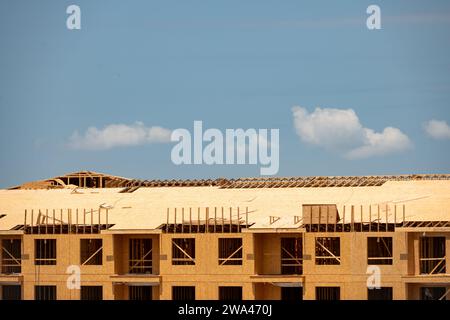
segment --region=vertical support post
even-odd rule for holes
[[[337,218],[338,214],[337,210],[338,210],[336,206],[336,217],[335,219],[333,219],[333,232],[336,232],[337,226],[337,220],[336,218]],[[303,247],[303,243],[302,241],[302,245]]]
[[[174,211],[174,226],[173,233],[176,233],[177,225],[177,208],[175,208]]]
[[[63,209],[60,209],[60,234],[63,234]]]
[[[354,205],[352,205],[351,208],[351,231],[354,232]]]
[[[31,234],[33,234],[33,229],[34,221],[33,223],[34,217],[34,209],[32,209],[31,212]]]
[[[361,205],[360,208],[360,230],[362,233],[363,229],[363,205]]]
[[[342,232],[345,232],[345,215],[346,207],[344,204],[343,208],[343,212],[342,227]]]
[[[395,204],[394,207],[394,231],[395,231],[397,219],[397,204]]]
[[[40,222],[41,211],[39,208],[38,213],[38,215],[36,223],[37,229],[37,233],[40,234],[40,228],[41,230],[40,226],[39,222]]]
[[[24,220],[24,226],[23,230],[24,228],[24,233],[26,233],[27,227],[27,209],[25,209]]]
[[[217,207],[214,207],[214,233],[216,233],[217,217]]]
[[[67,209],[67,220],[68,234],[72,233],[71,232],[71,209]]]
[[[248,229],[248,207],[246,207],[246,229]]]
[[[369,232],[371,232],[372,218],[372,206],[370,203],[369,208]]]
[[[168,207],[167,210],[167,214],[166,229],[166,233],[170,232],[169,231],[169,213],[170,209]]]
[[[404,228],[405,224],[405,204],[403,204],[403,225],[402,225]]]
[[[388,230],[388,212],[389,208],[387,202],[386,204],[386,233]]]
[[[93,232],[93,210],[91,207],[90,214],[90,223],[91,235]]]
[[[318,225],[318,230],[320,233],[321,229],[321,221],[322,211],[322,207],[323,206],[319,205],[319,210]]]
[[[222,205],[221,210],[221,215],[222,221],[221,226],[222,224],[221,228],[221,232],[224,233],[224,208]]]
[[[239,234],[240,230],[240,209],[241,208],[237,207],[237,231]]]
[[[182,222],[182,228],[180,229],[182,229],[181,233],[184,233],[184,207],[182,207],[182,219],[181,224]]]
[[[198,207],[197,214],[198,219],[197,224],[197,232],[200,233],[200,223],[201,225],[200,216],[200,207]]]
[[[48,209],[46,209],[45,224],[45,233],[48,234]]]
[[[83,234],[85,234],[86,230],[86,210],[84,207],[83,212]]]
[[[98,213],[98,232],[100,235],[101,227],[101,209],[99,206]]]
[[[230,209],[229,216],[230,220],[229,225],[230,226],[229,233],[232,233],[232,207],[228,208]]]
[[[109,229],[109,210],[107,207],[106,212],[106,229]]]
[[[205,210],[205,233],[208,233],[209,231],[209,207],[206,207]]]
[[[78,207],[76,210],[76,220],[75,233],[78,234],[78,222],[79,224],[78,216],[79,218],[78,211]]]
[[[55,229],[56,227],[55,222],[56,224],[55,219],[56,219],[55,214],[55,209],[53,209],[52,212],[53,228],[53,234],[55,234]]]
[[[380,220],[380,206],[378,203],[377,208],[377,223],[378,221],[377,226],[377,232],[379,232]]]
[[[189,211],[189,233],[192,233],[192,209],[190,206]]]

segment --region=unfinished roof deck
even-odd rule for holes
[[[376,176],[364,177],[312,177],[217,179],[209,180],[136,180],[87,171],[83,171],[40,181],[28,183],[6,190],[0,190],[0,230],[11,230],[24,224],[24,214],[27,209],[29,220],[32,209],[35,221],[40,213],[40,219],[49,221],[54,209],[58,220],[61,208],[65,213],[69,208],[74,216],[77,209],[80,215],[86,210],[90,219],[91,212],[105,221],[107,211],[109,230],[155,230],[167,223],[169,211],[171,224],[176,210],[179,224],[189,221],[188,211],[192,210],[190,221],[205,221],[207,208],[210,220],[217,209],[216,218],[221,219],[222,209],[226,210],[224,220],[246,222],[249,226],[249,230],[278,229],[287,228],[298,229],[304,225],[303,205],[335,205],[337,210],[337,221],[345,223],[374,221],[384,223],[397,223],[403,219],[403,209],[405,220],[410,223],[423,222],[450,222],[450,174],[429,175]],[[63,223],[70,223],[64,212]]]

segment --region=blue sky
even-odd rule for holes
[[[445,173],[450,171],[450,140],[447,135],[433,136],[425,132],[422,124],[433,119],[450,124],[450,2],[445,1],[215,1],[10,1],[0,0],[0,188],[79,170],[90,170],[138,178],[178,178],[259,176],[259,167],[253,165],[209,166],[205,165],[175,166],[169,158],[173,143],[148,143],[97,150],[69,147],[70,137],[77,131],[82,136],[89,127],[103,128],[112,124],[132,125],[141,121],[146,127],[192,128],[194,120],[202,120],[205,128],[280,128],[280,176],[397,174],[408,173]],[[312,143],[296,130],[292,109],[295,105],[306,108],[308,115],[314,114],[316,107],[347,110],[352,109],[362,127],[380,133],[387,127],[397,128],[408,139],[410,146],[394,152],[353,159],[346,157],[344,151],[326,147],[327,143]],[[366,8],[371,4],[380,5],[382,30],[366,29]],[[68,30],[66,9],[72,3],[81,7],[81,30]]]

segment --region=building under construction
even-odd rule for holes
[[[379,300],[450,299],[450,174],[393,176],[254,178],[203,180],[139,180],[83,171],[0,190],[0,299],[74,300],[218,300]]]

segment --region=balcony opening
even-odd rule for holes
[[[129,286],[129,300],[136,300],[141,301],[152,300],[152,286]]]
[[[1,293],[1,298],[0,300],[21,300],[21,295],[22,297],[21,290],[22,292],[21,285],[2,285],[1,288],[2,288]]]
[[[316,287],[316,300],[324,301],[325,300],[340,300],[340,287]]]
[[[102,286],[81,286],[80,295],[80,300],[91,300],[95,301],[102,300],[103,298],[103,290]]]
[[[382,287],[380,288],[368,289],[368,300],[393,300],[393,292],[392,287]]]
[[[301,287],[282,287],[281,290],[281,300],[286,301],[296,301],[303,300],[303,288]]]
[[[191,301],[195,300],[195,286],[173,286],[172,289],[172,300],[177,301]]]
[[[21,239],[3,239],[1,243],[2,247],[1,254],[2,259],[1,260],[1,274],[17,274],[21,273]]]
[[[301,275],[303,270],[303,266],[302,261],[303,257],[302,248],[302,238],[298,237],[294,238],[281,238],[281,273],[286,275],[291,274],[296,274]]]
[[[316,265],[340,265],[341,261],[340,252],[340,237],[316,237],[315,256],[315,261]]]
[[[368,261],[368,265],[393,265],[393,252],[392,248],[393,246],[392,237],[368,237],[367,239]]]
[[[35,288],[35,300],[56,300],[57,298],[57,289],[55,285],[36,285]]]
[[[219,265],[242,265],[242,253],[243,249],[242,238],[219,238]]]
[[[172,265],[195,265],[195,238],[173,238],[172,241]]]
[[[81,265],[102,265],[102,250],[103,248],[102,243],[102,239],[80,239],[80,259]]]
[[[134,239],[129,239],[129,268],[128,272],[131,274],[152,274],[152,239],[141,239],[138,238]]]
[[[219,287],[219,300],[237,301],[241,301],[242,299],[242,287],[238,286],[222,286],[224,287]]]
[[[421,300],[445,300],[448,293],[448,291],[446,291],[446,287],[422,287],[421,290]]]
[[[421,237],[420,240],[420,274],[446,274],[446,261],[445,250],[446,252],[445,243],[445,237]]]
[[[56,239],[36,239],[35,242],[35,265],[56,265]]]

